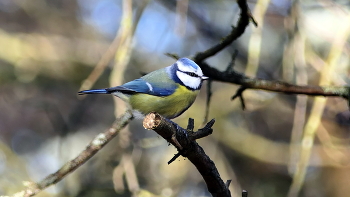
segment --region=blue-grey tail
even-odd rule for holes
[[[94,89],[92,90],[85,90],[78,92],[79,95],[88,94],[109,94],[112,92],[105,90],[107,89]]]

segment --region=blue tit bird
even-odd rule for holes
[[[151,72],[138,79],[131,81],[119,86],[103,89],[86,90],[78,92],[78,94],[113,94],[126,102],[133,111],[133,114],[139,117],[140,113],[143,116],[151,112],[156,112],[169,119],[176,118],[188,109],[192,105],[196,98],[202,85],[203,80],[205,80],[209,77],[204,76],[200,67],[193,61],[187,58],[180,58],[177,62],[170,66]]]

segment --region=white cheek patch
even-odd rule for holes
[[[197,77],[193,77],[179,71],[176,71],[176,74],[178,78],[182,81],[184,85],[189,87],[193,89],[198,89],[201,83],[201,79]]]

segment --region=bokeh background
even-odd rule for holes
[[[0,195],[9,195],[24,189],[23,181],[39,181],[77,155],[95,135],[110,127],[117,116],[126,109],[121,102],[109,95],[77,96],[80,89],[103,88],[118,85],[175,62],[166,52],[189,57],[218,43],[231,29],[238,19],[240,11],[235,1],[171,0],[63,0],[59,1],[39,0],[0,0]],[[213,81],[209,117],[216,119],[212,135],[198,141],[217,166],[223,180],[232,179],[230,189],[233,196],[239,196],[242,189],[248,190],[251,197],[296,197],[343,197],[349,195],[350,159],[350,115],[346,99],[338,98],[309,97],[254,90],[248,90],[243,93],[247,109],[242,110],[240,101],[230,98],[240,86]],[[306,1],[270,0],[250,0],[248,4],[258,24],[257,28],[251,23],[243,35],[229,47],[206,62],[222,71],[226,68],[236,50],[235,70],[249,76],[272,80],[281,80],[298,85],[329,85],[344,86],[349,84],[349,66],[350,2],[346,0],[310,0]],[[167,166],[176,150],[153,132],[143,129],[141,120],[135,120],[88,162],[59,183],[42,192],[37,196],[95,196],[209,196],[202,178],[190,162],[181,158]],[[207,87],[205,83],[194,105],[185,113],[174,121],[185,127],[189,117],[195,118],[196,128],[203,126]]]

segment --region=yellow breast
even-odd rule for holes
[[[129,103],[133,109],[137,110],[144,114],[147,114],[151,112],[156,112],[169,119],[174,118],[180,115],[185,111],[192,105],[195,100],[199,90],[193,91],[187,89],[186,87],[179,85],[176,91],[171,95],[162,97],[145,94],[140,94],[142,93],[132,95],[129,99]]]

